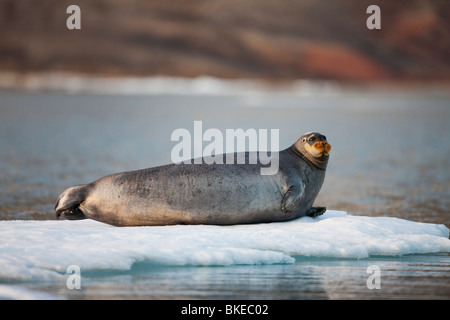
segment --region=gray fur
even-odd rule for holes
[[[258,156],[254,153],[246,153],[246,164],[173,164],[152,168],[109,175],[87,185],[71,187],[64,191],[58,199],[55,208],[56,216],[71,219],[89,218],[118,226],[168,225],[179,224],[212,224],[221,225],[285,221],[307,215],[315,216],[324,213],[325,207],[311,208],[324,180],[325,169],[317,166],[301,154],[296,146],[303,136],[290,148],[279,152],[279,171],[274,175],[260,175],[261,164],[248,164],[248,156]]]

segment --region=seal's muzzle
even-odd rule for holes
[[[312,145],[312,149],[316,151],[314,153],[320,156],[324,156],[322,155],[328,156],[331,149],[331,145],[326,141],[318,141],[320,142],[316,142]]]

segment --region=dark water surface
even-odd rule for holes
[[[0,219],[53,219],[53,206],[58,195],[68,186],[87,183],[107,174],[170,163],[171,150],[176,143],[170,140],[172,131],[180,127],[193,131],[193,120],[203,120],[203,129],[216,128],[224,131],[228,128],[280,129],[280,150],[288,147],[302,134],[308,131],[318,131],[326,135],[333,148],[324,185],[315,204],[356,215],[377,216],[393,216],[414,221],[444,224],[450,228],[450,94],[352,92],[328,95],[302,96],[291,94],[221,96],[177,95],[94,95],[51,93],[0,92]],[[68,298],[110,298],[207,299],[276,299],[417,298],[450,299],[450,257],[446,254],[353,260],[297,258],[294,265],[211,267],[174,267],[136,266],[128,273],[86,276],[84,290],[75,292],[59,291],[51,285],[29,284],[29,288],[58,294]],[[381,290],[369,290],[366,285],[367,267],[373,264],[379,265],[382,271]]]

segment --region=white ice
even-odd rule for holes
[[[354,216],[338,211],[328,211],[323,215],[316,218],[305,217],[288,222],[247,225],[223,226],[200,225],[196,226],[185,225],[152,227],[115,227],[91,220],[69,221],[0,221],[0,282],[37,281],[65,277],[68,265],[77,265],[84,271],[129,270],[135,262],[143,262],[166,265],[201,265],[205,266],[243,264],[283,264],[294,263],[299,256],[318,257],[351,258],[359,259],[371,256],[393,256],[442,252],[450,252],[449,229],[443,225],[414,222],[396,218],[380,217]]]
[[[35,291],[16,285],[0,285],[0,300],[62,300],[61,297],[56,296],[42,292]]]

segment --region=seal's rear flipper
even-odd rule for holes
[[[321,215],[326,212],[326,207],[311,207],[308,211],[306,215],[310,217],[316,217]]]
[[[58,198],[55,205],[55,215],[57,219],[61,219],[65,218],[69,220],[75,220],[84,219],[88,218],[84,214],[79,207],[82,202],[86,199],[87,195],[86,185],[79,185],[66,189]]]

